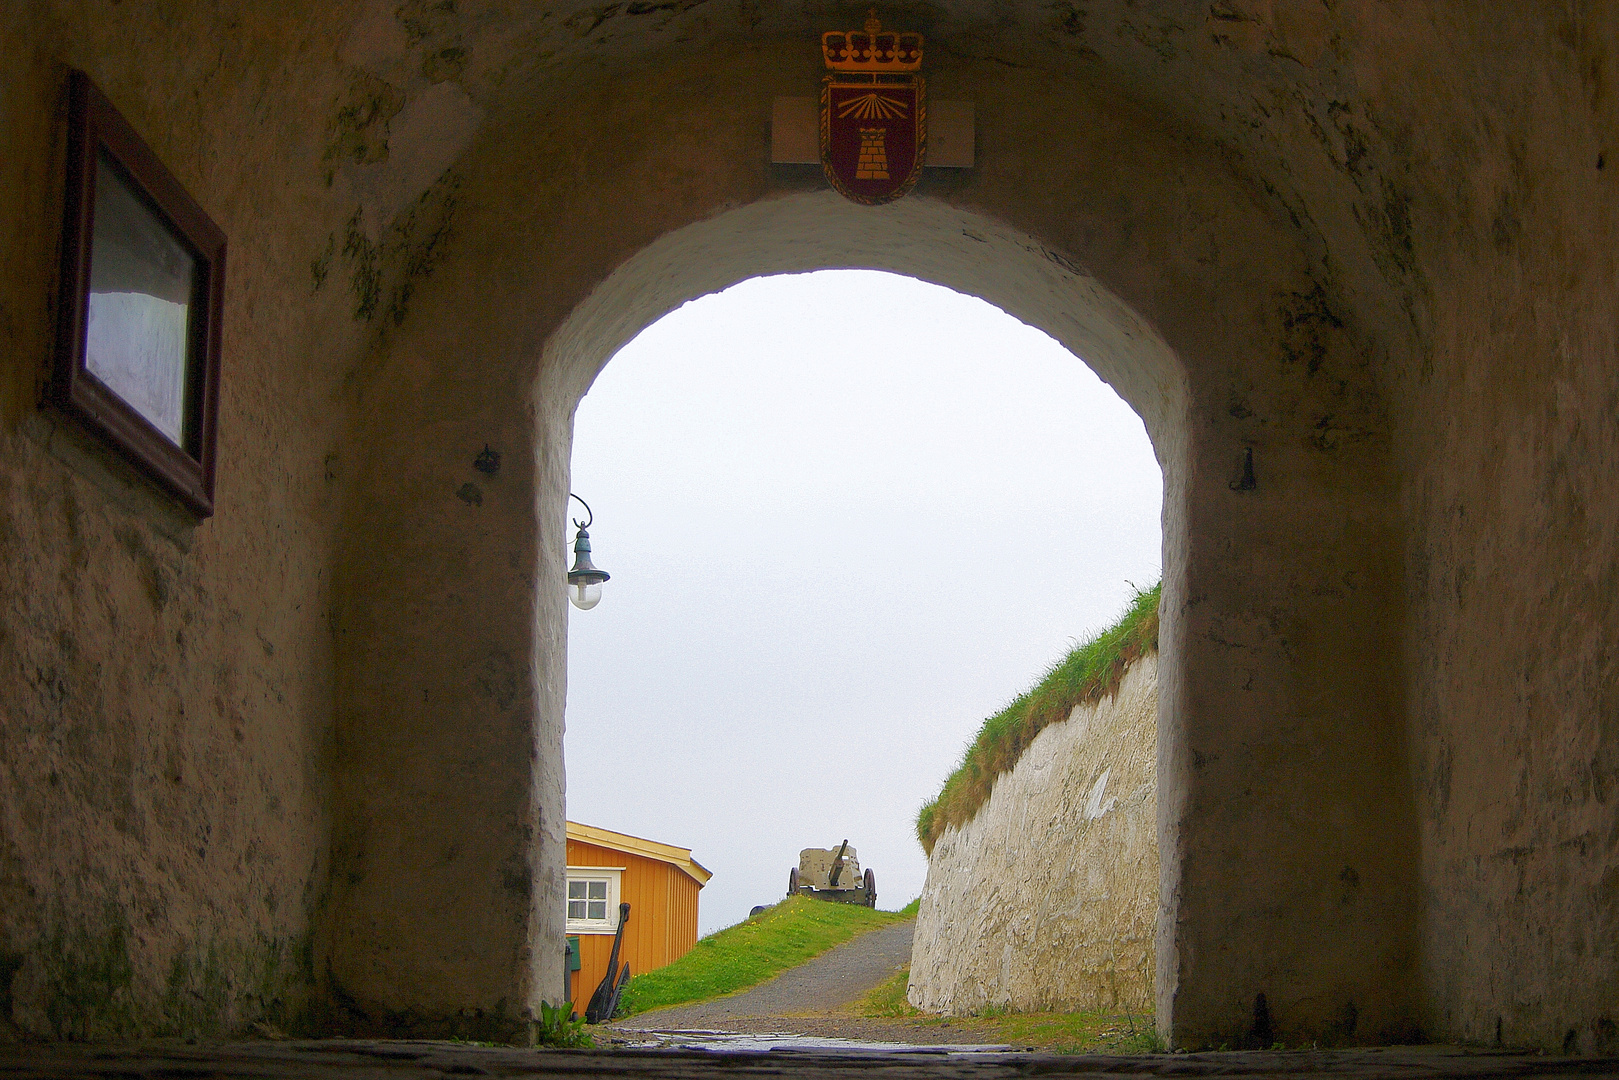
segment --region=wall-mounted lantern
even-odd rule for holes
[[[577,532],[574,544],[575,563],[568,573],[568,594],[570,602],[581,610],[589,610],[599,603],[602,591],[602,584],[611,578],[608,573],[595,567],[590,560],[591,547],[587,528],[593,521],[593,511],[583,499],[570,492],[570,498],[579,502],[587,510],[587,520],[583,522],[573,519]]]

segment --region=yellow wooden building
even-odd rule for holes
[[[712,875],[692,858],[688,849],[570,821],[566,825],[567,933],[577,949],[578,968],[571,973],[569,990],[580,1014],[606,972],[622,900],[632,905],[619,956],[620,965],[628,961],[632,974],[641,974],[666,965],[688,952],[697,941],[699,891]]]

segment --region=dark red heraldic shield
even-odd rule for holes
[[[925,119],[921,76],[902,77],[905,82],[847,81],[830,75],[823,87],[822,117],[823,161],[830,181],[843,195],[866,205],[886,202],[903,195],[914,183],[920,170]]]

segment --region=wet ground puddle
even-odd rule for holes
[[[627,1047],[639,1049],[672,1049],[730,1051],[796,1051],[866,1053],[876,1052],[931,1055],[946,1055],[1013,1052],[1014,1048],[1005,1044],[914,1044],[847,1039],[806,1035],[763,1033],[746,1033],[694,1030],[640,1031]]]

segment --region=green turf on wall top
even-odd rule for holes
[[[1139,656],[1157,652],[1161,583],[1137,592],[1128,610],[1115,624],[1075,648],[1035,685],[985,722],[937,797],[920,809],[916,824],[918,839],[928,854],[947,827],[969,822],[990,795],[996,778],[1014,767],[1024,751],[1047,725],[1066,719],[1078,704],[1095,702],[1115,691],[1128,665]]]

